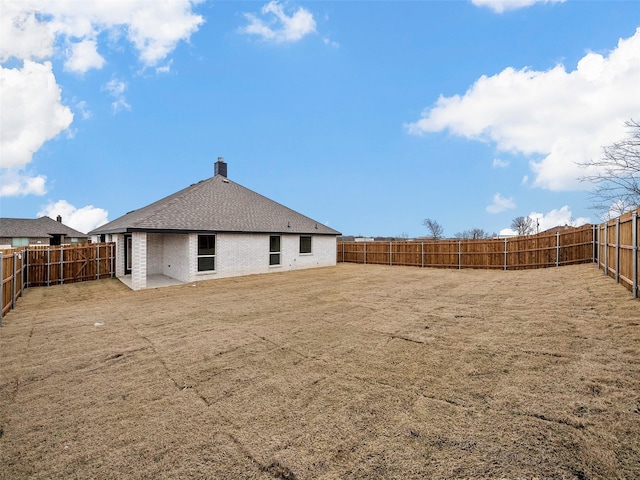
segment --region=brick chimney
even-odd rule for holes
[[[62,218],[59,214],[56,219],[58,221],[56,222],[62,223]]]
[[[224,161],[224,157],[218,157],[217,161],[214,165],[214,172],[215,176],[220,175],[224,177],[227,177],[227,165]]]

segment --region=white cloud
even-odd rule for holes
[[[517,9],[531,6],[537,3],[552,3],[563,2],[566,0],[472,0],[473,4],[480,7],[487,7],[497,13],[503,13],[504,11]]]
[[[510,163],[507,161],[496,158],[495,158],[492,163],[492,167],[495,168],[504,168],[508,166],[509,166]]]
[[[323,43],[326,45],[328,45],[335,48],[339,48],[340,46],[340,44],[338,42],[334,41],[327,37],[324,37],[323,39]]]
[[[84,73],[93,68],[100,69],[104,65],[105,60],[97,51],[97,44],[95,40],[83,40],[72,44],[69,48],[69,56],[64,65],[67,70],[79,73]]]
[[[67,68],[76,71],[85,71],[91,68],[100,68],[105,61],[97,52],[95,40],[101,31],[118,36],[124,35],[135,47],[140,61],[146,66],[155,66],[174,50],[180,41],[189,39],[204,21],[202,17],[193,13],[190,9],[199,1],[181,0],[120,0],[116,2],[101,2],[54,0],[44,1],[30,0],[2,0],[3,14],[0,21],[0,61],[3,62],[11,58],[24,59],[46,59],[53,56],[57,41],[74,39],[75,44],[65,50]]]
[[[497,214],[509,209],[515,209],[516,205],[511,197],[507,198],[503,197],[500,193],[496,193],[493,198],[493,203],[485,208],[487,212],[493,214]]]
[[[86,233],[108,222],[108,213],[106,210],[89,205],[81,208],[77,208],[65,200],[60,200],[54,203],[50,203],[43,207],[37,214],[38,217],[45,216],[55,219],[60,215],[64,224],[81,232]]]
[[[41,196],[46,193],[46,177],[42,175],[34,176],[25,175],[14,169],[0,171],[0,197],[15,197],[29,195],[36,195]]]
[[[527,216],[533,220],[533,225],[537,227],[537,231],[542,232],[549,229],[560,226],[572,226],[576,227],[590,223],[590,219],[587,217],[582,217],[574,218],[571,211],[568,206],[565,205],[559,209],[554,209],[546,213],[532,212]],[[504,236],[511,235],[517,235],[517,232],[508,227],[500,231],[500,235]]]
[[[284,8],[277,0],[273,0],[261,8],[261,15],[267,19],[263,19],[252,13],[245,13],[245,17],[249,24],[239,30],[243,33],[260,36],[263,40],[278,42],[293,42],[298,41],[307,35],[312,33],[316,33],[316,23],[311,13],[300,6],[293,14],[289,16],[284,12]]]
[[[45,194],[45,177],[41,175],[31,176],[22,172],[42,145],[66,130],[72,139],[73,133],[69,128],[74,118],[70,108],[61,103],[61,90],[54,75],[51,62],[62,58],[66,70],[81,73],[104,67],[105,59],[98,52],[98,39],[101,33],[112,39],[126,38],[132,43],[140,61],[145,67],[154,67],[166,59],[180,41],[187,41],[204,21],[202,17],[193,13],[192,8],[200,0],[119,0],[115,2],[103,2],[60,0],[1,0],[0,31],[0,64],[14,59],[22,62],[22,67],[8,68],[0,65],[0,140],[2,180],[1,196],[40,195]],[[115,81],[107,90],[116,99],[112,104],[114,111],[131,108],[124,95],[127,83]],[[83,119],[91,115],[82,101],[77,104]]]
[[[88,106],[86,101],[81,101],[76,104],[76,108],[80,113],[83,120],[87,120],[92,117],[92,113]]]
[[[56,83],[50,62],[41,63],[25,60],[22,68],[5,68],[0,65],[0,111],[0,149],[2,153],[0,160],[0,167],[4,169],[21,169],[31,162],[33,154],[46,142],[68,128],[73,120],[73,112],[61,103],[61,89]]]
[[[112,78],[108,83],[103,86],[103,89],[106,91],[115,99],[112,103],[112,107],[114,114],[122,110],[131,110],[131,106],[126,100],[124,93],[127,87],[126,82]]]
[[[619,41],[617,47],[605,56],[590,52],[582,58],[573,71],[567,71],[564,66],[558,65],[546,71],[516,70],[510,67],[493,76],[481,76],[463,96],[440,97],[432,108],[425,110],[420,119],[405,126],[411,134],[448,130],[458,136],[494,143],[498,149],[530,156],[530,167],[535,176],[533,185],[552,190],[587,188],[576,179],[585,174],[577,164],[599,156],[602,148],[625,136],[624,121],[634,117],[640,109],[640,96],[637,89],[640,84],[640,27],[633,36]]]

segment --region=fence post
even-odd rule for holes
[[[96,279],[100,279],[100,244],[99,242],[96,248],[97,259],[96,260],[97,264],[96,265]]]
[[[3,295],[4,287],[4,279],[3,264],[4,260],[3,259],[3,254],[1,250],[0,252],[0,326],[2,326],[2,322],[4,306],[3,299],[4,301],[4,293]]]
[[[421,268],[424,268],[424,242],[421,242]]]
[[[560,231],[556,232],[556,267],[560,266],[559,265],[559,259],[560,243],[559,238],[560,240]]]
[[[390,256],[390,266],[394,265],[392,263],[392,243],[391,241],[389,242],[390,248],[389,254]]]
[[[12,309],[16,308],[15,307],[16,285],[16,252],[13,253],[12,264],[12,283],[11,292],[12,296],[11,301]]]
[[[25,252],[24,250],[19,254],[20,264],[20,274],[21,272],[20,280],[20,295],[18,296],[22,297],[24,293],[24,284],[25,280],[24,273],[24,256]]]
[[[620,220],[619,216],[616,220],[616,235],[615,258],[615,279],[616,283],[619,283],[619,277],[620,273],[619,262],[620,239]]]
[[[609,222],[605,223],[604,236],[604,270],[604,274],[608,276],[609,262],[609,248],[608,227],[608,223]]]
[[[364,263],[366,266],[366,248],[367,244],[368,243],[364,242]]]
[[[462,257],[461,246],[461,242],[459,239],[458,244],[458,269],[461,269],[462,267]]]
[[[60,284],[64,284],[64,248],[60,246],[60,281],[59,279]]]
[[[507,254],[508,250],[507,239],[505,236],[504,241],[504,270],[507,270]]]
[[[592,255],[593,255],[592,259],[592,263],[595,263],[596,261],[596,229],[595,231],[596,226],[594,225],[592,225],[592,238],[593,244]]]
[[[600,247],[601,241],[601,230],[600,226],[602,225],[597,225],[597,229],[596,233],[597,243],[596,248],[597,248],[596,252],[596,256],[598,269],[600,269],[601,263]]]
[[[50,269],[50,248],[47,248],[47,268],[46,270],[47,274],[47,278],[46,280],[47,286],[50,286],[50,278],[51,274]]]
[[[638,298],[638,246],[637,219],[638,215],[637,210],[633,212],[632,221],[632,262],[633,298]]]

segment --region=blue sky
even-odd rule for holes
[[[1,1],[0,20],[0,187],[1,217],[31,218],[62,215],[65,223],[84,232],[213,175],[213,164],[220,155],[227,161],[230,179],[349,235],[425,236],[424,218],[438,220],[448,237],[472,227],[507,234],[513,217],[536,217],[542,230],[559,224],[599,222],[577,163],[600,155],[601,148],[625,136],[624,120],[640,118],[640,9],[635,1],[536,1],[532,0],[288,2],[125,0],[116,1]]]

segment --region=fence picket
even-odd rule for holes
[[[69,245],[57,247],[45,246],[38,246],[0,251],[0,278],[1,282],[0,327],[5,314],[15,307],[17,299],[23,295],[25,288],[107,278],[115,276],[115,249],[113,243],[101,243],[103,244]],[[105,255],[100,255],[100,248],[105,248]],[[95,264],[95,275],[90,271]],[[60,270],[55,273],[55,267]],[[52,250],[56,255],[52,255]],[[90,261],[95,258],[95,262]],[[53,274],[56,279],[52,279]]]

